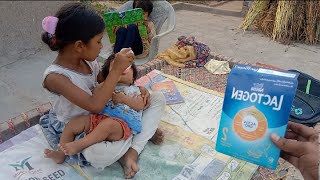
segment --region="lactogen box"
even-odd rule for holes
[[[229,75],[224,100],[223,107],[217,139],[216,150],[222,153],[262,166],[275,170],[279,158],[280,150],[270,141],[270,134],[275,133],[280,136],[284,136],[286,129],[291,108],[297,86],[297,74],[286,71],[279,71],[245,65],[236,65]]]

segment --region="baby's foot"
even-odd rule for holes
[[[44,157],[49,158],[56,162],[57,164],[61,164],[63,163],[65,159],[65,155],[64,152],[60,151],[56,151],[48,149],[45,149],[44,152]]]
[[[126,153],[119,161],[123,168],[125,176],[125,178],[130,179],[134,177],[136,173],[140,170],[138,165],[137,162],[138,154],[134,149],[130,148]]]
[[[157,145],[161,144],[162,143],[164,139],[164,135],[163,131],[159,128],[158,128],[155,133],[150,140],[151,142]]]
[[[72,142],[71,142],[61,145],[63,144],[58,144],[58,146],[62,152],[66,155],[69,155],[70,156],[78,153],[82,151],[82,147],[81,144],[76,141]]]

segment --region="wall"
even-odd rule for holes
[[[41,40],[41,34],[43,31],[41,25],[42,20],[45,16],[52,15],[64,4],[68,3],[68,1],[0,1],[0,56],[8,57],[8,59],[13,58],[22,58],[35,53],[45,47]]]

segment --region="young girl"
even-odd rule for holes
[[[151,1],[149,0],[141,0],[137,1],[133,1],[133,8],[140,8],[143,10],[144,14],[144,25],[146,26],[147,30],[148,38],[144,39],[145,38],[142,39],[139,33],[138,27],[134,24],[130,24],[127,28],[123,27],[120,27],[116,32],[116,39],[114,47],[114,53],[115,53],[119,52],[122,48],[126,48],[131,47],[134,52],[135,55],[137,55],[137,58],[143,58],[147,56],[148,55],[151,42],[152,38],[156,35],[155,27],[152,21],[149,20],[149,17],[153,9],[153,5]]]
[[[62,134],[60,140],[60,149],[67,155],[73,155],[80,152],[91,145],[106,140],[113,141],[122,139],[126,139],[132,134],[137,134],[141,132],[142,125],[141,124],[142,111],[145,107],[145,103],[141,95],[139,87],[133,85],[133,84],[137,77],[137,70],[134,64],[132,64],[130,69],[125,73],[123,73],[115,89],[117,92],[113,94],[112,100],[109,101],[101,113],[113,117],[116,122],[112,124],[109,123],[102,118],[96,119],[86,119],[80,120],[76,118],[69,122]],[[106,78],[113,67],[115,55],[113,53],[106,61],[102,69],[103,77]],[[77,134],[84,132],[87,134],[92,133],[96,134],[93,136],[86,136],[81,139],[69,142],[66,141],[74,138]],[[119,125],[123,127],[119,130]]]
[[[156,132],[160,119],[160,115],[164,105],[164,98],[158,94],[154,94],[149,98],[150,93],[144,88],[140,88],[142,95],[150,106],[144,113],[142,119],[142,132],[134,137],[130,136],[127,140],[98,143],[86,149],[82,153],[72,156],[65,156],[64,152],[60,151],[57,147],[62,132],[72,118],[77,118],[81,121],[103,118],[106,122],[114,125],[118,125],[118,129],[122,130],[117,120],[108,117],[89,113],[97,113],[101,111],[112,96],[115,87],[125,69],[131,65],[134,58],[134,54],[126,54],[130,49],[120,52],[116,54],[113,66],[108,76],[104,79],[101,72],[98,63],[95,59],[99,54],[102,47],[101,41],[105,26],[103,19],[91,8],[81,3],[71,3],[64,6],[57,12],[55,16],[49,16],[44,18],[42,25],[45,32],[42,36],[42,40],[54,51],[58,51],[58,56],[50,66],[45,70],[43,78],[43,87],[50,92],[52,107],[49,113],[41,117],[39,122],[48,141],[54,150],[45,149],[44,153],[46,157],[53,159],[56,163],[61,163],[65,160],[69,163],[76,163],[80,165],[91,165],[95,167],[103,168],[114,163],[119,159],[125,171],[126,177],[133,177],[139,169],[137,162],[138,156],[150,138],[159,142],[163,139],[161,131]],[[101,87],[92,92],[96,85],[102,82]],[[81,133],[75,139],[79,139],[85,136],[85,133]]]

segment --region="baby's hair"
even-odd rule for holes
[[[136,4],[135,8],[141,8],[144,12],[148,12],[149,17],[153,10],[153,3],[149,0],[140,0],[136,2],[135,1],[135,6]]]
[[[67,45],[75,42],[79,40],[86,44],[95,36],[100,33],[104,31],[105,25],[103,18],[98,14],[96,12],[93,8],[83,3],[68,3],[60,8],[60,10],[56,13],[55,17],[59,19],[55,30],[55,34],[53,35],[45,31],[42,35],[42,41],[48,45],[52,51],[56,51],[62,49]]]
[[[103,66],[102,67],[102,74],[104,79],[106,79],[107,75],[108,77],[110,65],[113,60],[115,59],[115,54],[111,54],[106,60]],[[134,82],[137,78],[138,73],[136,65],[133,63],[131,66],[132,71],[133,69],[133,80]]]

